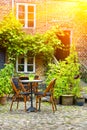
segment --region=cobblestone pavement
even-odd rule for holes
[[[0,130],[87,130],[87,106],[86,102],[84,106],[69,106],[57,105],[57,110],[54,114],[52,111],[51,104],[44,102],[41,107],[41,112],[29,112],[31,113],[24,112],[24,103],[22,102],[20,102],[18,111],[14,108],[16,108],[16,101],[13,106],[13,110],[11,112],[9,111],[10,105],[10,101],[8,101],[6,105],[0,106]],[[27,103],[27,108],[29,105],[29,103]]]

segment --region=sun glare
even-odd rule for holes
[[[75,0],[73,1],[80,2],[87,2],[87,0]]]

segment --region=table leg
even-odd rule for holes
[[[35,106],[34,108],[33,105],[33,97],[32,93],[33,95],[32,90],[32,82],[30,82],[31,95],[31,105],[27,110],[27,112],[35,112],[36,110]]]

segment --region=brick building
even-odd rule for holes
[[[23,25],[23,29],[26,33],[33,34],[38,33],[36,32],[43,33],[49,29],[53,26],[57,26],[56,25],[60,26],[62,30],[64,30],[66,34],[65,37],[60,38],[65,45],[66,43],[70,45],[73,43],[75,44],[77,49],[80,61],[86,66],[87,64],[87,59],[86,61],[87,55],[87,50],[86,46],[87,42],[87,20],[86,15],[87,17],[87,11],[85,6],[87,3],[83,2],[80,2],[80,0],[2,0],[4,1],[0,1],[0,10],[1,14],[0,16],[0,20],[2,20],[4,16],[5,15],[11,11],[13,11],[16,16],[16,17]],[[32,58],[31,60],[33,64],[32,67],[32,72],[39,74],[39,75],[44,72],[44,65],[42,60],[39,56],[39,58]],[[0,57],[2,57],[0,61],[0,65],[2,69],[5,59],[6,54],[4,50],[2,50],[2,53],[0,50]],[[58,60],[63,57],[63,52],[62,52],[59,50],[57,50],[57,52],[55,55]],[[18,72],[18,60],[23,60],[23,57],[20,57],[20,59],[17,59],[17,63],[16,68]],[[26,67],[24,69],[25,72],[27,72]]]

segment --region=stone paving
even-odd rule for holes
[[[51,104],[50,104],[46,102],[42,102],[41,111],[42,112],[29,112],[31,113],[24,112],[24,102],[20,102],[18,111],[17,109],[16,111],[16,101],[13,106],[13,110],[11,112],[9,111],[10,105],[10,101],[8,101],[6,105],[0,106],[0,130],[87,130],[87,103],[84,104],[84,106],[69,106],[57,105],[57,110],[54,114],[52,111]],[[29,102],[27,102],[27,107],[29,107]]]

